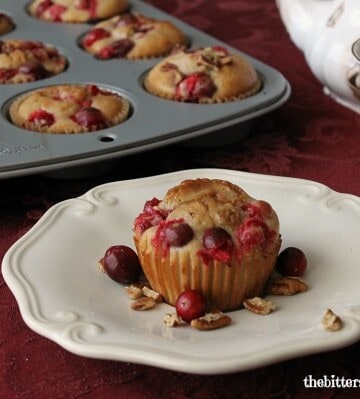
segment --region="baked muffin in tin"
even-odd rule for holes
[[[76,23],[80,23],[100,20],[108,18],[123,12],[127,11],[130,6],[128,0],[33,0],[28,7],[28,12],[34,17],[45,20],[55,22]]]
[[[68,63],[66,57],[55,48],[38,41],[22,40],[18,39],[0,40],[0,84],[17,83],[25,83],[35,81],[56,75],[62,72],[66,69]]]
[[[187,45],[187,40],[185,34],[170,22],[158,20],[136,13],[126,13],[98,23],[82,38],[81,43],[82,47],[97,58],[102,59],[118,58],[137,59],[151,58],[166,55],[177,45]]]
[[[149,92],[157,96],[172,100],[185,102],[212,103],[226,102],[246,98],[253,95],[259,91],[262,84],[259,75],[249,61],[237,54],[231,54],[226,48],[219,46],[212,46],[203,48],[193,49],[178,47],[168,56],[153,67],[145,77],[144,85]]]
[[[43,133],[62,134],[69,134],[91,132],[107,128],[118,124],[124,121],[128,118],[130,111],[130,104],[128,100],[119,94],[101,88],[96,85],[65,84],[61,85],[50,86],[32,91],[19,97],[10,105],[9,112],[11,122],[15,125],[24,129]]]

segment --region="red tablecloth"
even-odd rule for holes
[[[92,187],[105,182],[158,174],[187,168],[218,167],[268,174],[304,178],[323,183],[337,191],[360,195],[360,116],[338,104],[324,94],[321,84],[314,77],[305,61],[302,53],[292,43],[281,21],[274,0],[224,0],[220,2],[203,0],[151,0],[150,3],[276,68],[287,78],[292,87],[292,95],[287,103],[275,111],[256,120],[247,138],[237,144],[222,148],[200,149],[176,145],[121,159],[115,167],[104,175],[76,180],[56,180],[43,176],[31,176],[0,181],[0,260],[11,245],[33,226],[50,206],[62,200],[80,195]],[[359,396],[359,389],[305,389],[303,379],[308,375],[318,377],[334,375],[347,378],[360,378],[359,343],[344,349],[288,361],[250,371],[230,375],[204,376],[187,374],[127,363],[88,359],[69,353],[51,341],[38,335],[27,327],[22,320],[14,297],[0,276],[0,397],[5,399],[18,398],[125,398],[140,399],[166,398],[170,399],[199,398],[346,398]]]

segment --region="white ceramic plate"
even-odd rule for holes
[[[191,373],[208,374],[240,371],[312,353],[340,348],[357,341],[360,336],[360,300],[359,285],[360,277],[359,258],[360,198],[337,193],[318,183],[296,179],[258,175],[220,169],[198,169],[139,179],[110,183],[95,188],[78,198],[65,201],[52,207],[32,229],[9,249],[3,260],[2,270],[5,280],[17,299],[22,316],[29,327],[72,352],[83,356],[133,362]],[[130,309],[130,302],[123,288],[98,270],[97,261],[109,246],[118,243],[132,246],[132,221],[142,208],[145,201],[155,196],[161,198],[169,188],[184,179],[196,177],[222,178],[240,185],[253,197],[270,201],[280,217],[283,247],[291,245],[302,248],[307,254],[309,266],[304,277],[310,288],[308,292],[289,297],[273,297],[278,307],[276,311],[266,316],[255,315],[245,310],[231,311],[232,325],[219,330],[200,332],[188,326],[177,328],[166,327],[162,322],[164,314],[174,309],[163,303],[151,311],[137,312]],[[332,333],[320,329],[320,321],[326,308],[330,308],[344,319],[344,326],[340,331]]]

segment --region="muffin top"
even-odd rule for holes
[[[6,34],[7,33],[14,29],[14,24],[11,18],[7,15],[0,12],[0,35]]]
[[[161,97],[177,101],[210,103],[231,101],[248,97],[259,91],[261,84],[258,74],[251,64],[243,57],[237,54],[231,54],[224,47],[213,46],[193,50],[178,47],[167,57],[156,65],[148,74],[145,79],[145,88],[150,92]]]
[[[22,83],[34,81],[46,78],[57,74],[63,71],[67,66],[67,60],[56,48],[47,46],[40,42],[26,40],[13,39],[0,41],[0,84],[15,83]]]
[[[84,37],[81,42],[84,49],[95,56],[100,59],[120,58],[137,59],[155,57],[167,54],[177,45],[186,45],[186,36],[171,23],[167,21],[161,21],[135,13],[126,13],[128,14],[118,15],[105,21],[100,22],[91,29]]]
[[[28,10],[31,15],[37,18],[54,22],[65,22],[76,23],[94,21],[109,18],[119,13],[125,12],[129,8],[129,4],[128,0],[33,0],[29,5]]]
[[[118,94],[104,90],[95,85],[59,85],[57,86],[51,86],[36,90],[18,98],[11,104],[9,110],[11,121],[16,125],[24,129],[46,133],[78,133],[94,131],[113,126],[124,121],[128,116],[130,107],[129,102],[124,98]]]
[[[268,202],[254,199],[238,186],[227,181],[216,179],[188,179],[168,191],[162,201],[155,199],[147,202],[142,213],[136,218],[134,228],[135,236],[152,235],[152,242],[155,249],[161,249],[165,255],[171,246],[180,247],[187,245],[201,257],[206,264],[212,259],[228,262],[234,254],[238,259],[249,254],[255,247],[265,251],[279,240],[279,222],[276,213]]]

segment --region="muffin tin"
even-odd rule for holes
[[[69,65],[65,72],[49,78],[30,83],[0,85],[0,178],[7,178],[36,173],[55,173],[65,177],[74,175],[68,168],[85,171],[90,174],[99,172],[100,168],[120,157],[178,142],[199,146],[215,143],[222,143],[240,139],[246,134],[253,119],[282,105],[290,95],[290,85],[281,73],[269,66],[196,29],[173,17],[139,0],[131,0],[131,12],[136,12],[159,19],[171,21],[187,35],[191,48],[219,45],[225,46],[231,52],[240,53],[248,59],[259,73],[263,83],[262,90],[250,98],[221,104],[205,104],[183,103],[158,98],[145,90],[142,83],[145,75],[160,59],[158,58],[133,61],[124,59],[98,60],[78,46],[80,38],[91,28],[92,24],[78,24],[56,23],[39,20],[29,15],[26,10],[28,1],[23,1],[19,8],[19,1],[2,0],[0,7],[0,12],[7,14],[12,18],[16,26],[14,30],[0,37],[0,39],[18,39],[37,40],[56,48],[67,58]],[[18,96],[31,90],[57,84],[95,84],[102,88],[119,93],[130,101],[132,109],[130,118],[117,126],[89,133],[65,135],[46,134],[24,130],[13,125],[9,119],[8,112],[11,102]]]

